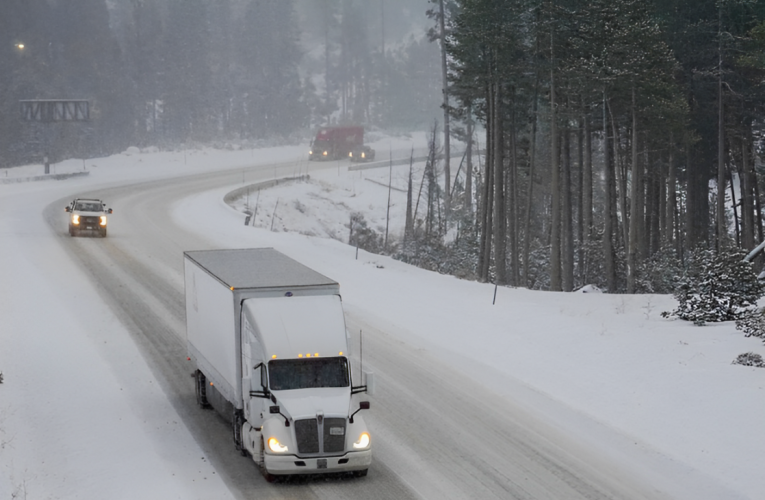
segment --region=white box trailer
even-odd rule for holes
[[[236,448],[244,455],[251,455],[269,481],[280,475],[338,472],[351,472],[360,476],[366,475],[372,459],[370,434],[359,411],[369,408],[369,401],[358,401],[359,393],[372,391],[372,373],[364,373],[365,385],[353,387],[349,343],[338,283],[271,248],[184,252],[184,266],[188,357],[196,364],[195,377],[197,401],[202,408],[214,407],[231,420]]]

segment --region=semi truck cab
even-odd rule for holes
[[[250,399],[244,413],[243,442],[246,451],[254,457],[259,457],[265,474],[272,475],[348,471],[364,476],[371,462],[371,438],[362,416],[353,414],[360,408],[369,409],[369,402],[362,402],[353,394],[347,337],[339,295],[284,297],[246,300],[242,307],[243,366],[251,367],[242,384],[250,389]]]

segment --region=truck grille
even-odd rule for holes
[[[80,219],[80,225],[83,226],[85,225],[90,226],[98,226],[100,223],[100,217],[96,216],[81,216]]]
[[[321,425],[316,418],[312,419],[295,420],[295,429],[298,452],[302,454],[333,453],[343,452],[345,445],[346,418],[323,418]]]

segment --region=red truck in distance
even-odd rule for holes
[[[361,126],[330,126],[320,128],[311,144],[309,155],[309,160],[337,160],[348,158],[352,154],[354,150],[358,150],[363,147],[364,137],[364,128]]]

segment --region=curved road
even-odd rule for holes
[[[177,226],[170,215],[176,202],[206,190],[241,187],[242,169],[100,189],[79,195],[102,198],[117,209],[107,239],[71,238],[66,231],[61,209],[69,199],[56,200],[45,208],[44,217],[63,248],[95,283],[144,356],[168,398],[236,498],[407,499],[603,499],[662,498],[649,488],[624,478],[629,475],[610,470],[606,460],[588,456],[549,427],[528,424],[536,420],[528,411],[471,383],[444,364],[394,338],[352,309],[347,312],[350,331],[365,330],[365,361],[378,375],[378,390],[366,418],[375,438],[374,461],[366,479],[306,479],[269,485],[259,474],[253,462],[234,451],[229,423],[214,412],[200,410],[195,403],[191,366],[186,361],[182,258],[183,250],[217,248],[215,242]],[[248,182],[294,174],[294,163],[247,168]]]

